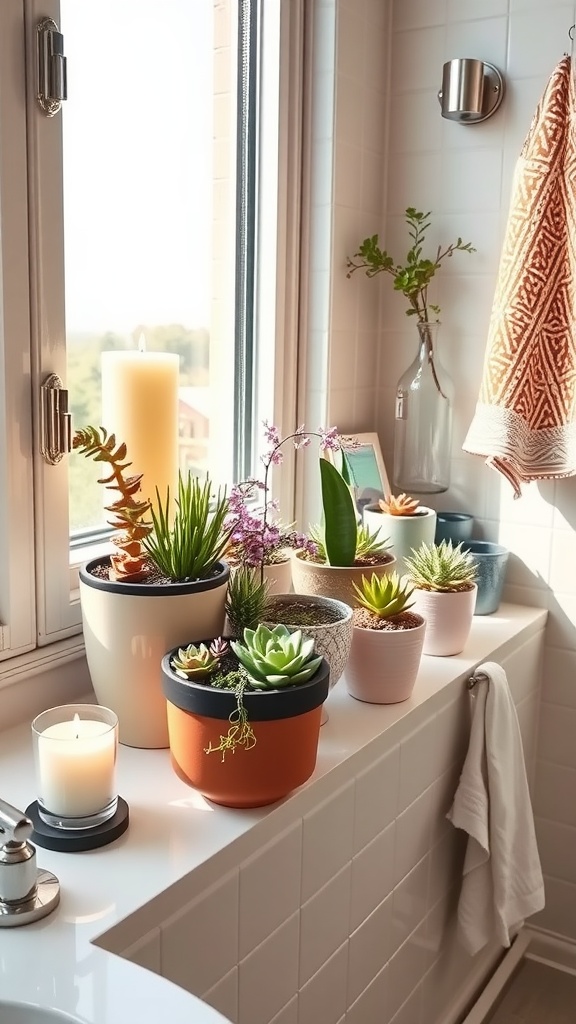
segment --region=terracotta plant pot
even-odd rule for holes
[[[425,635],[426,623],[421,615],[413,615],[411,611],[405,616],[419,620],[413,628],[398,630],[390,629],[380,630],[354,626],[351,650],[346,673],[346,685],[349,693],[358,700],[378,704],[397,703],[408,699],[413,691],[421,659]]]
[[[235,693],[178,677],[171,667],[172,649],[161,661],[163,691],[167,700],[171,761],[176,774],[213,802],[232,807],[255,807],[274,803],[305,782],[313,773],[316,763],[322,705],[328,693],[330,667],[324,658],[313,678],[301,685],[272,690],[244,692],[243,702],[257,741],[250,749],[239,747],[224,756],[219,752],[206,753],[208,746],[217,747],[221,737],[228,732],[230,715],[237,709]]]
[[[185,583],[120,583],[94,576],[91,569],[109,562],[106,557],[93,560],[80,569],[80,594],[86,655],[92,683],[98,703],[112,709],[118,715],[120,743],[136,747],[155,748],[168,747],[168,727],[165,702],[162,692],[160,662],[167,649],[210,636],[217,636],[223,632],[229,568],[224,562],[218,563],[217,574],[210,579]]]
[[[353,580],[360,587],[363,575],[369,577],[374,573],[379,577],[390,574],[396,567],[396,557],[392,554],[387,555],[385,561],[374,565],[344,567],[332,566],[325,563],[317,563],[303,558],[301,551],[295,551],[292,560],[292,576],[294,589],[297,594],[305,594],[329,597],[347,604],[353,608],[360,606],[352,584]]]
[[[395,516],[381,510],[377,504],[369,504],[363,511],[364,522],[371,532],[376,533],[380,540],[389,540],[392,546],[392,553],[396,556],[397,562],[396,571],[401,575],[406,571],[403,557],[411,555],[413,549],[418,549],[423,542],[429,545],[433,544],[436,528],[436,511],[425,506],[418,506],[415,514],[411,516]]]
[[[415,589],[413,611],[425,617],[426,625],[423,653],[438,656],[449,656],[461,653],[466,644],[472,624],[477,592],[477,584],[471,584],[469,589],[453,592],[438,592]]]

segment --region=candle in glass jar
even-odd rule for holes
[[[37,765],[41,804],[53,814],[65,817],[79,817],[96,813],[108,805],[115,794],[116,731],[107,722],[85,719],[76,714],[73,719],[48,726],[37,738]]]
[[[109,433],[114,433],[118,443],[124,442],[127,447],[127,458],[132,464],[129,471],[133,475],[142,473],[141,496],[157,504],[156,487],[164,504],[168,486],[172,500],[176,494],[178,481],[178,394],[179,356],[173,353],[139,351],[103,351],[101,358],[102,380],[102,424]]]

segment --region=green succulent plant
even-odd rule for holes
[[[184,678],[196,680],[209,677],[219,668],[221,659],[228,649],[227,642],[219,638],[211,643],[208,648],[203,642],[198,645],[190,644],[185,648],[179,648],[178,653],[171,658],[171,666],[176,674]]]
[[[276,688],[304,683],[312,677],[321,665],[322,657],[314,655],[314,639],[305,638],[299,629],[291,633],[285,625],[279,624],[271,629],[261,623],[256,630],[245,629],[243,635],[244,642],[233,641],[230,646],[248,674],[251,686],[256,689]]]
[[[404,560],[408,576],[415,588],[431,591],[452,592],[467,588],[476,581],[477,568],[472,556],[469,552],[462,550],[462,543],[453,548],[452,542],[443,540],[440,544],[428,545],[424,543],[410,556],[406,556]]]
[[[412,607],[414,603],[411,599],[414,589],[407,580],[401,580],[397,573],[393,573],[379,578],[374,572],[369,580],[363,575],[360,588],[354,581],[353,586],[356,592],[360,604],[379,619],[386,619],[391,618]]]

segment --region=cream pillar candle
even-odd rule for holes
[[[156,486],[164,503],[168,486],[172,499],[177,492],[178,474],[178,392],[179,356],[171,353],[139,351],[106,351],[101,355],[102,383],[102,424],[109,433],[114,433],[118,442],[123,441],[127,447],[127,458],[132,464],[130,472],[143,474],[141,485],[142,496],[156,503]]]
[[[116,728],[104,721],[81,718],[76,713],[73,719],[54,723],[36,735],[36,749],[39,798],[43,807],[53,815],[72,818],[95,814],[108,806],[115,796]]]

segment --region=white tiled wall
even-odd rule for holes
[[[457,253],[434,279],[431,298],[442,306],[440,350],[457,386],[451,489],[431,502],[438,508],[469,510],[476,515],[476,537],[504,542],[511,550],[505,595],[512,601],[549,608],[537,795],[538,829],[547,883],[547,908],[539,920],[542,926],[576,939],[576,821],[570,808],[576,806],[576,574],[576,479],[530,484],[516,502],[508,484],[479,459],[460,450],[478,395],[487,329],[515,162],[548,76],[571,43],[567,32],[576,19],[574,0],[342,0],[338,0],[336,34],[335,153],[331,265],[327,420],[345,432],[377,429],[388,466],[392,462],[394,386],[416,352],[413,323],[404,316],[405,302],[383,275],[372,281],[359,274],[347,281],[344,262],[366,235],[378,232],[387,248],[400,255],[409,247],[402,213],[408,204],[433,213],[430,248],[461,236],[478,248],[476,254]],[[444,61],[457,56],[475,56],[495,64],[505,75],[506,95],[498,114],[481,124],[464,126],[442,118],[437,97]]]
[[[352,1024],[451,1024],[466,998],[471,1000],[501,948],[493,947],[471,959],[459,946],[455,933],[455,913],[466,837],[447,822],[445,815],[452,802],[468,740],[471,698],[463,682],[450,687],[435,710],[412,732],[398,731],[392,744],[383,733],[374,744],[371,764],[350,757],[347,776],[334,783],[325,778],[321,799],[313,801],[314,788],[293,797],[283,811],[293,809],[291,819],[280,834],[245,857],[222,874],[217,862],[203,864],[202,880],[174,914],[145,909],[146,933],[128,946],[130,931],[138,935],[139,914],[123,925],[122,954],[202,997],[235,1024]],[[539,632],[503,660],[517,706],[528,764],[532,764],[542,644]]]

